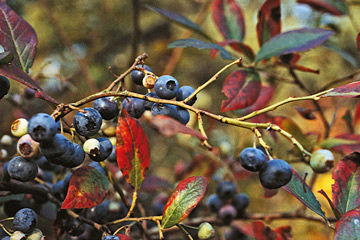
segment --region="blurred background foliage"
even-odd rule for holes
[[[173,75],[181,85],[190,85],[195,88],[206,81],[228,62],[217,56],[211,60],[209,50],[185,49],[177,63],[172,63],[174,49],[167,49],[167,44],[181,37],[186,30],[168,21],[154,12],[144,7],[145,4],[172,11],[192,19],[202,19],[200,25],[215,40],[221,40],[221,36],[215,26],[211,16],[209,0],[162,1],[158,0],[64,0],[60,1],[46,0],[8,0],[7,3],[19,14],[32,25],[37,33],[39,41],[36,58],[30,74],[38,80],[45,91],[60,102],[69,103],[89,95],[95,91],[103,89],[115,79],[108,69],[119,75],[130,66],[137,55],[146,52],[149,56],[146,62],[158,76],[163,75],[165,69],[174,68],[164,73]],[[349,1],[349,16],[339,17],[317,12],[304,4],[297,4],[295,0],[282,1],[282,32],[303,27],[325,27],[333,30],[337,33],[329,41],[337,50],[322,46],[302,54],[300,65],[320,70],[320,75],[298,72],[299,78],[314,92],[330,82],[358,70],[360,59],[355,40],[360,28],[360,2]],[[151,165],[148,175],[156,175],[174,183],[174,165],[178,162],[189,163],[200,151],[196,150],[197,141],[184,135],[168,138],[161,136],[147,125],[143,124],[148,134],[152,153]],[[294,197],[282,190],[274,198],[263,199],[263,190],[255,175],[246,175],[237,181],[239,191],[249,194],[251,201],[248,212],[269,212],[292,211],[302,205]],[[8,101],[0,101],[0,129],[2,134],[10,133],[9,127],[14,119],[21,116],[28,117],[37,112],[52,112],[51,108],[43,101],[36,99],[23,101],[19,96],[25,91],[24,87],[13,81]],[[252,132],[206,120],[205,125],[206,129],[217,129],[210,132],[210,143],[220,148],[222,159],[230,163],[244,147],[252,145],[253,137]],[[292,225],[294,239],[328,239],[333,231],[323,224],[300,220],[282,220],[269,223],[274,227],[282,225]],[[347,131],[345,124],[339,117],[348,108],[353,108],[358,100],[352,99],[325,99],[320,102],[329,121],[334,117],[336,123],[330,135]],[[252,47],[256,52],[259,48],[255,30],[258,10],[264,0],[237,0],[245,15],[246,23],[246,33],[244,42]],[[223,80],[233,68],[198,95],[196,107],[220,114],[221,101],[225,99],[225,95],[220,92]],[[296,123],[304,135],[311,132],[317,132],[324,129],[319,120],[309,121],[297,115],[293,104],[289,104],[277,110],[274,115],[288,116]],[[288,141],[279,136],[276,141],[268,133],[265,139],[273,149],[274,156],[291,161],[293,148]],[[306,95],[298,87],[276,78],[270,81],[277,81],[278,87],[272,102],[278,101],[290,96],[301,96]],[[313,192],[323,189],[331,196],[331,173],[318,176]],[[214,193],[215,180],[223,176],[220,168],[209,186],[207,194]],[[125,84],[126,89],[144,93],[145,89],[132,85],[128,77]],[[300,174],[306,171],[311,172],[304,164],[295,162],[293,166]],[[284,78],[288,78],[288,73],[282,68],[269,70]],[[300,142],[310,149],[314,148],[312,138],[300,139]],[[331,216],[328,204],[324,201],[320,201],[325,211]],[[310,102],[300,102],[296,106],[313,107]],[[197,128],[196,122],[193,115],[192,120],[188,125]],[[262,75],[262,81],[270,80],[266,75]],[[229,116],[235,116],[234,112],[222,113]],[[201,39],[202,37],[193,32],[194,37]],[[67,116],[70,122],[72,116]],[[15,107],[17,103],[21,108]]]

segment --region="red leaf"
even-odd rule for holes
[[[322,144],[322,146],[324,146],[330,149],[347,154],[349,154],[360,149],[360,135],[349,133],[345,133],[343,134],[338,135],[334,138],[325,140]]]
[[[207,138],[205,137],[200,133],[191,128],[184,125],[172,118],[164,115],[155,115],[151,120],[150,124],[158,131],[163,135],[168,137],[173,136],[178,133],[182,133],[191,135],[192,136],[196,137],[201,140],[206,140]]]
[[[321,96],[324,97],[359,97],[360,93],[360,81],[356,81],[358,82],[353,82],[339,87],[335,88],[329,92]]]
[[[360,34],[359,32],[356,38],[357,46],[357,47],[360,53]]]
[[[250,69],[251,70],[239,70],[232,73],[224,80],[222,92],[228,97],[228,100],[222,102],[221,112],[240,109],[250,106],[255,103],[255,102],[259,96],[261,87],[260,77],[259,77],[258,73]]]
[[[360,153],[356,152],[348,155],[339,161],[334,170],[332,176],[335,182],[332,186],[332,195],[333,201],[338,210],[339,210],[342,215],[360,205],[360,195],[358,194],[360,190]]]
[[[281,15],[280,0],[267,0],[261,7],[258,13],[258,21],[256,27],[258,41],[260,46],[262,46],[264,42],[268,40],[273,36],[278,35],[281,31]]]
[[[338,240],[349,239],[347,240],[355,239],[359,239],[359,237],[360,231],[359,233],[360,225],[360,208],[355,209],[347,212],[337,223],[335,229],[334,240]]]
[[[255,235],[255,239],[258,240],[285,240],[285,238],[283,238],[281,234],[278,233],[269,227],[264,224],[264,223],[259,221],[255,221],[254,223],[253,221],[253,231]]]
[[[106,196],[109,189],[109,181],[106,176],[94,168],[88,166],[84,166],[75,170],[70,179],[67,195],[61,207],[62,209],[85,208],[90,208],[95,206],[99,204],[103,201]]]
[[[196,176],[185,179],[179,183],[167,202],[163,213],[162,218],[161,224],[162,228],[168,228],[180,222],[187,217],[190,213],[197,205],[203,197],[205,193],[207,185],[207,182],[205,178],[201,176]]]
[[[313,110],[308,108],[307,109],[301,108],[303,107],[298,107],[296,106],[295,108],[300,115],[304,118],[308,120],[312,120],[316,119],[315,115],[313,114]]]
[[[117,127],[116,132],[116,151],[117,159],[119,167],[128,183],[132,185],[136,190],[140,189],[142,183],[145,177],[145,170],[149,167],[150,163],[150,150],[148,140],[146,134],[137,120],[129,115],[123,108],[121,114],[119,118]]]
[[[336,1],[330,0],[297,0],[298,3],[302,3],[307,4],[313,8],[314,9],[318,11],[330,13],[336,16],[346,15],[348,12],[347,6],[343,0],[334,0]]]
[[[317,192],[319,193],[325,197],[329,204],[334,214],[337,219],[340,219],[341,215],[339,211],[333,202],[328,196],[324,190],[322,189]]]
[[[122,234],[117,234],[115,235],[119,237],[119,240],[132,240],[134,239],[129,236]]]
[[[0,44],[6,51],[10,51],[13,53],[14,57],[13,63],[27,73],[32,64],[35,56],[36,48],[38,42],[35,30],[23,19],[18,15],[4,2],[0,2],[0,40]]]
[[[214,0],[212,4],[212,16],[215,23],[218,29],[223,36],[227,40],[231,40],[229,39],[235,40],[242,41],[244,37],[245,33],[245,25],[243,13],[240,7],[234,0]]]
[[[359,123],[360,117],[360,102],[358,102],[355,109],[354,122],[354,126],[355,126]]]

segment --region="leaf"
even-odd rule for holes
[[[182,48],[191,47],[201,49],[215,49],[219,51],[220,51],[220,55],[223,59],[228,60],[235,60],[228,51],[227,51],[222,47],[218,45],[213,43],[209,43],[203,42],[201,40],[190,38],[186,38],[188,39],[180,39],[168,44],[167,48],[175,48],[179,47]]]
[[[281,15],[280,0],[267,0],[261,7],[258,13],[258,21],[256,26],[257,38],[260,46],[272,37],[280,33],[281,31]]]
[[[196,131],[193,129],[182,124],[176,120],[168,116],[162,115],[156,115],[151,119],[150,123],[152,127],[153,127],[163,135],[168,137],[173,136],[178,133],[188,134],[197,138],[201,140],[206,140],[207,138],[203,136],[200,132]]]
[[[349,154],[353,152],[358,150],[360,147],[360,135],[356,134],[349,133],[345,133],[335,136],[334,138],[330,138],[326,139],[319,144],[322,148],[332,149],[332,150],[340,152],[347,154]]]
[[[358,97],[360,94],[360,81],[356,81],[358,82],[354,82],[341,86],[340,86],[321,96],[322,97]]]
[[[227,40],[236,40],[241,41],[244,39],[245,31],[245,25],[244,16],[242,11],[240,7],[235,0],[214,0],[212,3],[212,16],[215,23],[218,29],[223,36]]]
[[[75,170],[70,179],[68,191],[65,199],[61,207],[63,209],[86,208],[90,208],[96,206],[102,202],[105,198],[108,192],[109,188],[109,181],[107,177],[103,174],[94,168],[88,166],[84,166]]]
[[[360,102],[358,102],[355,109],[354,118],[354,122],[353,120],[354,127],[359,124],[360,116]]]
[[[328,221],[323,210],[322,209],[320,204],[311,190],[311,189],[303,180],[294,169],[293,172],[293,176],[290,182],[286,185],[282,187],[284,189],[290,193],[294,196],[306,206],[313,211],[322,217],[327,221]]]
[[[207,184],[205,177],[199,176],[196,176],[185,179],[179,183],[167,202],[162,216],[161,226],[163,229],[168,228],[180,222],[187,217],[190,213],[197,205],[203,197],[205,193]]]
[[[305,109],[305,108],[300,107],[296,106],[295,108],[300,115],[305,119],[309,120],[313,120],[316,119],[315,115],[313,114],[313,110],[308,108]]]
[[[209,36],[207,36],[201,28],[201,27],[184,16],[167,10],[157,8],[149,5],[145,5],[145,7],[151,10],[156,12],[167,19],[176,23],[184,27],[194,31],[200,34],[208,39],[210,39]]]
[[[126,111],[122,108],[117,127],[116,132],[116,152],[117,160],[119,167],[123,174],[127,182],[132,185],[135,189],[135,191],[139,190],[143,181],[145,178],[145,170],[149,167],[150,163],[150,149],[147,137],[143,129],[137,120],[129,115]]]
[[[334,240],[345,240],[343,239],[352,240],[360,240],[360,209],[356,207],[356,209],[349,211],[344,215],[342,217],[336,224],[335,229]]]
[[[255,57],[255,55],[251,47],[247,45],[246,44],[236,40],[226,40],[222,42],[218,42],[216,43],[222,47],[227,46],[229,46],[234,50],[245,55],[249,60],[253,61]],[[218,50],[214,49],[216,50],[212,50],[211,58],[212,56],[212,58],[217,54]]]
[[[333,202],[328,196],[325,191],[321,189],[321,190],[318,191],[318,193],[319,193],[325,197],[329,204],[333,212],[335,217],[337,218],[335,219],[340,219],[341,217],[341,215],[339,211],[336,206],[335,206]]]
[[[134,239],[129,236],[122,234],[117,234],[115,235],[119,237],[119,240],[132,240]]]
[[[360,34],[359,32],[356,38],[357,46],[359,52],[360,54]]]
[[[340,160],[334,169],[332,176],[334,180],[334,184],[332,186],[332,198],[335,205],[342,215],[360,205],[360,195],[358,194],[360,190],[360,153],[356,152],[353,152]]]
[[[35,57],[36,48],[38,41],[35,30],[23,19],[18,15],[4,2],[0,2],[0,45],[7,51],[11,51],[14,55],[14,59],[13,63],[20,68],[26,73],[32,65]]]
[[[342,0],[297,0],[298,3],[302,3],[307,4],[317,11],[326,12],[332,14],[336,16],[347,15],[348,13],[348,9],[345,2]]]
[[[57,101],[50,96],[43,92],[37,82],[34,80],[27,74],[19,68],[12,63],[8,64],[4,64],[0,65],[0,75],[2,75],[12,79],[26,86],[35,90],[36,92],[36,97],[47,101],[55,104],[59,104]]]
[[[284,240],[287,238],[283,238],[283,234],[285,234],[285,236],[291,236],[291,227],[289,226],[285,226],[278,228],[274,230],[266,225],[262,222],[260,221],[256,221],[252,223],[252,229],[253,235],[256,240],[280,240]]]
[[[228,100],[222,101],[222,105],[221,110],[222,112],[227,111],[240,109],[248,107],[255,103],[255,102],[259,96],[260,92],[261,86],[260,78],[258,73],[251,69],[245,70],[239,70],[235,71],[228,75],[223,84],[222,92],[228,97]]]
[[[317,46],[321,44],[332,35],[335,33],[328,30],[323,29],[311,28],[303,28],[299,29],[290,31],[279,34],[271,38],[265,43],[263,45],[259,51],[256,56],[255,61],[258,61],[272,57],[295,52],[299,52],[306,51]]]

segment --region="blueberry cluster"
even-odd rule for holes
[[[206,205],[212,212],[217,213],[218,217],[227,225],[230,224],[233,219],[240,218],[245,215],[245,211],[249,204],[249,198],[247,194],[241,193],[237,193],[236,187],[234,183],[230,181],[222,181],[217,185],[215,194],[211,194],[207,199]]]
[[[281,187],[287,184],[291,180],[292,176],[292,170],[290,165],[286,161],[279,159],[274,159],[270,161],[267,161],[267,158],[263,151],[257,148],[248,147],[243,150],[238,158],[242,166],[246,169],[253,172],[259,172],[259,178],[261,183],[263,187],[270,189],[276,189]]]
[[[154,88],[154,92],[150,92],[145,96],[155,98],[171,100],[175,98],[178,101],[183,101],[196,91],[191,86],[185,86],[179,87],[178,81],[173,77],[169,75],[164,75],[157,78],[151,72],[151,70],[147,65],[140,66],[146,71],[135,70],[131,72],[131,79],[134,84],[143,86],[147,88]],[[125,98],[122,103],[122,107],[132,116],[136,118],[140,118],[145,110],[150,110],[154,116],[157,115],[165,115],[173,118],[183,124],[187,124],[190,119],[190,115],[188,110],[174,105],[157,103],[135,98]],[[189,105],[193,105],[196,100],[196,95],[186,103]],[[150,83],[148,77],[152,77],[153,79]]]

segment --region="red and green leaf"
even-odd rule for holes
[[[70,179],[68,191],[65,199],[62,205],[61,209],[87,208],[93,207],[99,204],[103,201],[107,194],[109,189],[109,181],[107,177],[103,174],[94,168],[88,166],[84,166],[75,170]]]
[[[345,239],[352,240],[360,240],[360,209],[356,208],[347,212],[342,217],[336,224],[335,229],[334,240],[341,240]]]
[[[339,219],[341,218],[341,214],[333,202],[328,196],[325,191],[321,189],[322,190],[320,190],[317,192],[324,196],[326,200],[327,200],[333,212],[335,217],[337,218],[335,219]]]
[[[322,217],[327,221],[327,219],[324,212],[321,207],[320,203],[319,203],[311,189],[303,180],[294,169],[293,172],[293,176],[290,182],[286,185],[282,187],[284,189],[290,193],[294,196],[301,202],[310,209]]]
[[[334,184],[332,186],[332,198],[335,205],[342,215],[360,205],[360,197],[359,193],[360,189],[360,153],[355,152],[346,156],[339,161],[334,170],[332,176],[334,180]]]
[[[263,45],[259,51],[256,56],[255,61],[259,61],[270,58],[276,56],[297,52],[301,52],[309,50],[321,44],[331,36],[334,32],[327,30],[323,29],[311,28],[303,28],[301,29],[293,30],[279,34],[271,38],[265,43]]]
[[[201,28],[201,27],[184,16],[167,10],[157,8],[149,5],[145,5],[145,7],[151,10],[156,12],[167,19],[180,25],[184,27],[194,31],[209,39],[210,39],[204,32]]]
[[[261,84],[259,74],[253,70],[249,69],[245,70],[238,70],[233,72],[224,80],[222,92],[228,97],[228,100],[223,101],[221,109],[222,112],[227,111],[240,109],[248,107],[255,103],[260,94]]]
[[[14,57],[13,63],[20,68],[26,73],[32,65],[35,57],[36,47],[38,42],[35,30],[23,19],[17,14],[4,2],[0,2],[0,44],[4,49],[6,51],[10,51],[13,53]]]
[[[360,94],[360,81],[356,81],[358,82],[354,82],[341,86],[337,87],[333,89],[329,92],[321,96],[324,97],[358,97]]]
[[[200,40],[192,38],[188,38],[186,39],[180,39],[173,42],[167,45],[168,48],[175,48],[179,47],[182,48],[191,47],[199,49],[214,49],[219,51],[222,58],[226,60],[235,60],[229,52],[219,45],[217,44],[204,42]]]
[[[143,129],[140,124],[136,119],[132,117],[122,108],[118,123],[116,133],[116,154],[119,167],[123,174],[127,182],[133,186],[137,192],[140,188],[142,183],[145,178],[145,170],[149,167],[150,163],[150,150],[149,146],[148,139]]]
[[[167,137],[173,136],[178,133],[188,134],[197,138],[201,140],[205,140],[208,139],[199,132],[189,127],[188,127],[174,119],[170,117],[163,115],[156,115],[151,119],[150,123],[152,127],[153,127],[159,132],[163,135]]]
[[[272,37],[280,33],[281,31],[281,15],[280,0],[267,0],[261,7],[258,13],[258,21],[256,27],[258,41],[260,46]]]
[[[247,45],[246,44],[236,40],[226,40],[222,42],[218,42],[216,43],[222,47],[229,46],[234,50],[238,52],[243,54],[245,56],[251,61],[253,61],[255,57],[255,55],[251,47]],[[211,57],[214,58],[218,52],[218,51],[219,50],[213,49],[211,53]]]
[[[336,136],[333,138],[328,138],[321,142],[319,145],[323,148],[329,149],[347,154],[349,154],[360,149],[360,135],[356,134],[349,133],[345,133]]]
[[[163,229],[171,227],[177,224],[187,217],[190,213],[197,205],[203,197],[206,191],[207,183],[205,177],[199,176],[196,176],[185,179],[179,183],[167,202],[162,216],[161,226]]]
[[[308,4],[310,6],[315,10],[332,14],[336,16],[347,15],[348,13],[348,9],[346,5],[345,1],[341,0],[297,0],[298,3]]]
[[[235,0],[214,0],[212,3],[212,16],[215,23],[218,29],[223,36],[227,40],[236,40],[241,41],[244,39],[245,31],[245,25],[244,16],[242,11],[240,7]]]

